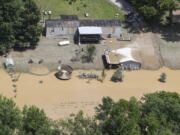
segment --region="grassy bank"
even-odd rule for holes
[[[76,2],[71,4],[69,4],[68,0],[35,0],[42,11],[43,10],[51,10],[53,14],[52,17],[54,18],[58,18],[60,14],[74,14],[78,15],[83,18],[85,13],[89,13],[89,18],[104,19],[119,19],[123,20],[124,19],[123,15],[123,11],[120,10],[115,6],[105,0],[76,0]],[[116,12],[120,14],[119,17],[115,17]]]

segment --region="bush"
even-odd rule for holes
[[[86,50],[86,54],[81,57],[82,58],[82,62],[84,63],[88,62],[86,63],[93,62],[94,58],[94,56],[96,53],[96,47],[94,45],[90,45],[88,46],[87,46]]]
[[[159,81],[162,82],[166,82],[166,79],[167,77],[165,73],[162,73],[160,76]]]
[[[116,71],[115,72],[111,78],[111,81],[116,82],[122,82],[123,80],[123,74],[121,70],[119,69]]]

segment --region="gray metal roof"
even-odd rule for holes
[[[71,23],[75,22],[78,23],[76,22],[80,23],[79,26],[91,26],[102,27],[106,27],[111,26],[109,27],[116,26],[121,26],[121,21],[119,20],[100,20],[90,19],[86,19],[78,20],[78,18],[75,14],[74,16],[72,15],[61,15],[61,19],[54,19],[46,20],[46,25],[47,27],[56,26],[61,26],[65,25],[65,27],[68,22],[73,22]]]
[[[61,25],[62,23],[63,22],[59,19],[53,19],[49,20],[46,20],[45,23],[47,27]]]
[[[62,20],[71,21],[78,20],[78,16],[76,15],[60,15],[61,19]]]
[[[47,28],[48,27],[59,26],[74,26],[74,25],[78,27],[79,25],[79,21],[66,21],[68,20],[64,21],[66,20],[56,19],[52,19],[50,20],[46,20],[45,24]]]
[[[82,35],[96,35],[94,34],[101,35],[102,34],[102,30],[101,27],[78,27],[79,34]]]
[[[83,19],[85,20],[80,20],[80,26],[96,26],[100,27],[115,26],[121,26],[121,21],[119,20],[101,20],[87,19]]]

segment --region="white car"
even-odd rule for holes
[[[70,41],[68,40],[63,40],[65,41],[61,41],[57,44],[60,46],[63,46],[71,44],[70,43]]]

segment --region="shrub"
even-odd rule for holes
[[[160,76],[159,81],[162,82],[166,82],[166,79],[167,77],[165,73],[162,73]]]
[[[121,70],[119,69],[118,68],[116,72],[115,70],[115,72],[111,78],[111,81],[116,82],[122,82],[123,80],[123,74]]]

